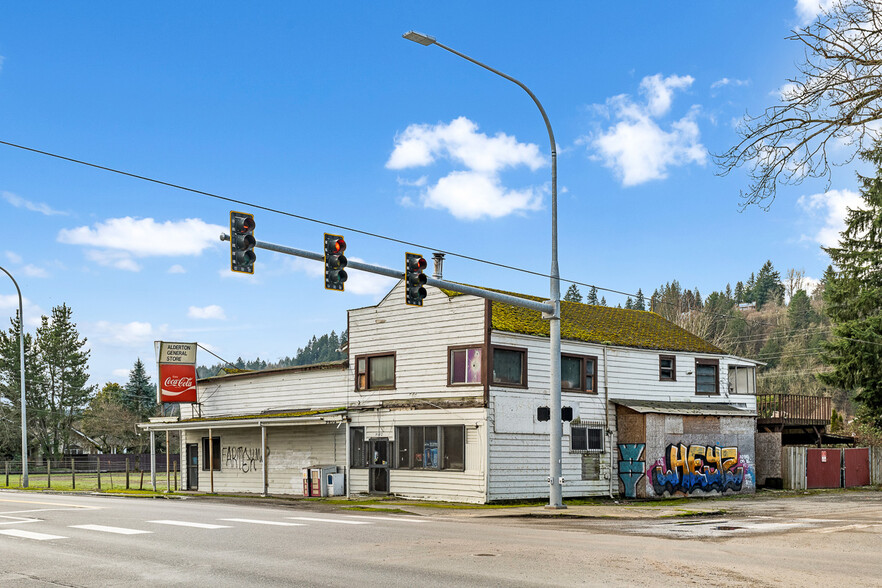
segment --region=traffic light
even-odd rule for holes
[[[537,408],[537,420],[541,422],[548,421],[550,420],[550,408],[547,406],[541,406]]]
[[[230,211],[231,270],[237,272],[253,274],[256,255],[253,250],[256,243],[253,233],[255,226],[254,218],[252,214]]]
[[[427,266],[427,263],[424,257],[418,254],[406,253],[405,289],[406,289],[406,305],[422,306],[423,300],[427,295],[427,290],[423,287],[427,283],[427,278],[423,271]]]
[[[570,406],[563,406],[561,409],[561,420],[564,422],[571,422],[573,419],[573,408]]]
[[[324,233],[324,240],[325,283],[326,289],[343,291],[345,282],[348,276],[344,269],[347,264],[346,258],[343,254],[346,248],[346,243],[342,236]]]

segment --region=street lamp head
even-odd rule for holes
[[[422,45],[427,46],[434,44],[436,42],[435,38],[430,36],[419,33],[411,30],[404,34],[403,38],[413,41]]]

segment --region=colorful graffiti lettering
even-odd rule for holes
[[[651,464],[649,477],[654,491],[657,495],[680,492],[690,494],[698,490],[706,492],[714,491],[725,492],[726,490],[741,491],[745,476],[749,474],[749,466],[739,454],[737,447],[708,447],[700,445],[672,445],[667,447],[664,457]]]
[[[624,488],[624,496],[630,498],[636,497],[636,488],[637,482],[644,476],[644,464],[642,460],[642,455],[646,444],[619,444],[618,447],[620,453],[621,459],[618,466],[619,476]]]

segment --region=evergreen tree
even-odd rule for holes
[[[16,317],[12,319],[9,331],[0,331],[0,406],[4,410],[0,417],[0,455],[6,458],[21,459],[21,344],[20,340],[21,324],[16,311]],[[37,393],[40,377],[38,359],[32,334],[24,332],[25,365],[25,396],[26,408],[31,406]],[[28,429],[32,437],[34,414],[28,411]]]
[[[626,300],[625,307],[623,308],[628,309],[633,309],[634,307],[632,299],[629,296]]]
[[[813,322],[814,316],[814,312],[811,305],[811,301],[805,291],[800,289],[793,294],[788,307],[788,317],[791,329],[794,330],[805,329]]]
[[[586,300],[586,304],[594,305],[598,305],[597,288],[592,286],[589,290]]]
[[[52,308],[51,319],[43,315],[35,336],[38,364],[40,371],[40,381],[33,399],[33,406],[28,406],[28,411],[34,410],[35,428],[34,435],[43,455],[58,460],[70,442],[72,423],[80,417],[94,387],[86,385],[89,377],[87,371],[90,352],[86,349],[86,338],[80,339],[75,323],[71,322],[72,310],[65,304]]]
[[[128,381],[124,387],[124,392],[122,396],[122,404],[127,410],[136,415],[143,421],[156,414],[157,407],[155,386],[150,383],[150,378],[147,374],[144,364],[137,358],[133,368],[130,372]]]
[[[641,289],[638,288],[637,294],[633,304],[633,309],[642,311],[646,309],[645,299]]]
[[[827,277],[824,291],[825,309],[833,324],[834,339],[826,346],[825,359],[834,369],[819,376],[823,382],[858,391],[857,399],[864,407],[869,418],[876,426],[882,426],[882,270],[882,162],[882,144],[877,143],[873,149],[863,152],[861,157],[875,167],[875,177],[860,176],[862,207],[848,210],[845,229],[841,232],[838,247],[825,248],[838,270]]]
[[[779,305],[783,303],[785,288],[781,282],[780,273],[774,269],[772,262],[769,259],[762,267],[756,277],[755,283],[752,287],[752,301],[756,302],[757,308],[761,308],[768,303],[778,304]]]
[[[607,306],[607,301],[606,303],[605,297],[601,297],[601,299],[599,303],[600,306]]]
[[[736,284],[733,295],[734,301],[738,304],[745,303],[744,289],[744,285],[740,280]]]
[[[583,299],[581,294],[576,284],[571,284],[566,293],[563,300],[572,302],[576,302],[581,303]]]

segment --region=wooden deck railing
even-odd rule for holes
[[[785,425],[828,425],[832,415],[832,403],[830,397],[801,395],[775,394],[773,395],[758,395],[757,400],[757,417],[759,423],[768,424],[775,423]]]

